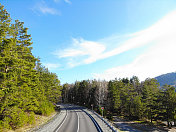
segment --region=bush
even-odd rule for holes
[[[28,123],[31,124],[35,124],[35,116],[34,112],[30,112],[28,116]]]
[[[22,127],[23,125],[27,124],[28,120],[28,118],[27,113],[26,113],[21,109],[15,106],[16,107],[9,108],[9,109],[5,111],[5,115],[4,122],[6,127],[6,125],[9,126],[6,124],[9,124],[11,128],[15,129],[16,128]]]
[[[38,113],[46,116],[50,115],[51,113],[55,111],[54,106],[52,103],[45,101],[46,102],[41,102],[41,104],[40,104]]]
[[[10,124],[11,119],[9,117],[5,117],[2,122],[2,128],[5,129],[11,129]]]

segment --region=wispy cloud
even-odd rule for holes
[[[158,62],[159,58],[157,59],[158,55],[156,55],[161,53],[160,49],[162,44],[163,49],[166,49],[169,45],[170,49],[169,48],[168,51],[167,55],[171,55],[170,56],[171,59],[173,57],[170,51],[171,51],[174,46],[174,44],[176,41],[175,37],[176,31],[176,11],[174,11],[169,14],[150,27],[144,30],[134,33],[121,36],[114,36],[109,37],[96,41],[92,41],[84,40],[83,38],[79,39],[77,39],[73,38],[70,48],[63,49],[62,51],[55,51],[55,55],[59,58],[63,58],[68,59],[68,63],[67,64],[71,66],[69,67],[74,67],[79,65],[88,64],[95,62],[99,60],[103,59],[123,53],[133,49],[147,45],[151,45],[152,44],[157,46],[158,51],[154,56],[154,52],[152,53],[147,53],[149,57],[143,57],[145,58],[140,57],[137,59],[131,64],[110,69],[101,74],[94,74],[94,77],[98,78],[99,77],[106,77],[108,78],[116,76],[120,76],[135,75],[135,73],[141,76],[143,72],[138,69],[143,69],[145,74],[145,65],[150,65],[148,67],[153,65],[154,63],[156,66],[160,66],[156,64],[163,64],[162,63],[157,63],[155,64],[154,62]],[[155,75],[159,74],[159,70],[158,69],[154,71],[153,70],[153,75]],[[161,54],[162,58],[166,59],[163,54]],[[124,69],[129,72],[127,72],[123,71],[122,69]],[[152,57],[155,59],[150,59],[150,57]],[[146,61],[141,62],[141,60],[145,60]],[[172,69],[173,71],[172,67],[167,69]],[[131,70],[127,70],[125,69],[133,69]],[[146,60],[147,60],[151,60],[147,62]],[[139,64],[139,61],[141,65],[137,65]],[[129,67],[134,67],[134,70],[133,68]],[[141,75],[139,74],[137,73],[141,73]]]
[[[57,3],[61,1],[62,0],[52,0],[56,3]]]
[[[41,1],[41,2],[35,4],[33,8],[32,7],[32,11],[39,15],[42,13],[43,14],[59,15],[61,15],[61,12],[58,10],[54,8],[49,7],[46,3],[45,1]]]
[[[149,77],[155,77],[164,73],[167,73],[176,71],[176,62],[174,61],[176,54],[175,50],[176,48],[176,44],[175,46],[176,39],[166,40],[163,39],[163,40],[159,42],[144,54],[135,59],[132,63],[125,65],[114,67],[106,70],[102,73],[94,73],[92,74],[93,78],[100,79],[104,79],[108,80],[116,78],[120,78],[127,77],[129,78],[133,76],[133,75],[137,76],[142,80],[143,80]]]
[[[176,43],[175,45],[176,39],[175,35],[176,33],[176,11],[173,11],[173,12],[169,14],[155,24],[149,28],[140,32],[136,33],[135,37],[125,42],[121,51],[124,51],[128,49],[135,48],[142,45],[143,44],[153,44],[153,46],[148,50],[137,58],[131,63],[126,65],[119,66],[112,68],[108,69],[102,73],[94,73],[93,76],[98,79],[104,79],[108,80],[113,79],[116,77],[119,78],[126,77],[130,77],[134,75],[138,76],[141,80],[143,80],[148,77],[154,77],[159,75],[165,73],[176,71],[176,63],[175,59],[176,53],[175,51],[176,47]],[[131,43],[131,47],[125,47],[128,45],[130,46]]]
[[[60,64],[50,63],[44,63],[42,64],[50,70],[54,70],[60,67]]]
[[[69,0],[64,0],[66,3],[71,4],[73,3]]]
[[[60,58],[69,58],[69,60],[68,65],[69,63],[70,67],[72,67],[82,64],[88,64],[93,62],[96,61],[97,57],[106,49],[105,46],[99,43],[91,41],[87,41],[83,39],[82,38],[78,39],[73,38],[72,41],[72,48],[65,49],[61,51],[55,51],[55,53],[54,54]],[[73,60],[75,60],[77,59],[75,58],[79,58],[79,62]],[[73,58],[75,59],[72,59]]]
[[[59,2],[63,1],[68,4],[72,4],[73,3],[69,0],[52,0],[56,3],[60,3]]]

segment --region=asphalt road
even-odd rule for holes
[[[81,107],[73,106],[74,105],[71,105],[67,106],[67,113],[65,119],[63,121],[58,127],[56,131],[57,132],[97,132],[97,130],[94,124],[87,114],[81,110]]]

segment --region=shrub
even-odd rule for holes
[[[56,110],[54,110],[54,105],[52,103],[45,101],[44,102],[40,102],[42,103],[40,104],[38,113],[43,115],[47,116]]]
[[[10,125],[10,127],[14,129],[17,128],[18,128],[24,125],[28,122],[28,117],[26,113],[21,109],[15,106],[13,107],[12,107],[5,111],[5,118],[3,119],[5,124],[3,125],[7,126]]]
[[[28,123],[31,124],[35,124],[35,116],[34,112],[30,112],[28,116]]]
[[[5,117],[2,122],[2,125],[3,129],[11,129],[10,124],[11,119],[9,117]]]

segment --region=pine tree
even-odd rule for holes
[[[11,20],[10,16],[4,8],[4,7],[0,5],[0,127],[16,129],[14,128],[20,127],[28,123],[32,123],[34,120],[34,113],[39,114],[48,115],[54,111],[54,104],[60,101],[61,92],[61,88],[60,82],[55,74],[50,72],[44,67],[40,64],[40,60],[34,57],[31,51],[32,47],[31,35],[28,35],[27,31],[28,29],[23,27],[24,22],[15,21],[15,24],[11,24]]]
[[[144,112],[146,117],[151,120],[152,123],[153,118],[155,118],[157,111],[156,112],[157,106],[157,96],[159,93],[159,85],[155,79],[146,79],[143,84],[142,89],[142,101],[144,104]]]
[[[168,127],[172,127],[172,125],[171,121],[174,121],[174,125],[176,125],[175,122],[176,124],[176,97],[175,88],[169,85],[164,85],[164,92],[162,100],[163,102],[163,106],[164,106],[166,111],[165,112],[165,117],[163,117],[167,120],[168,126]]]

